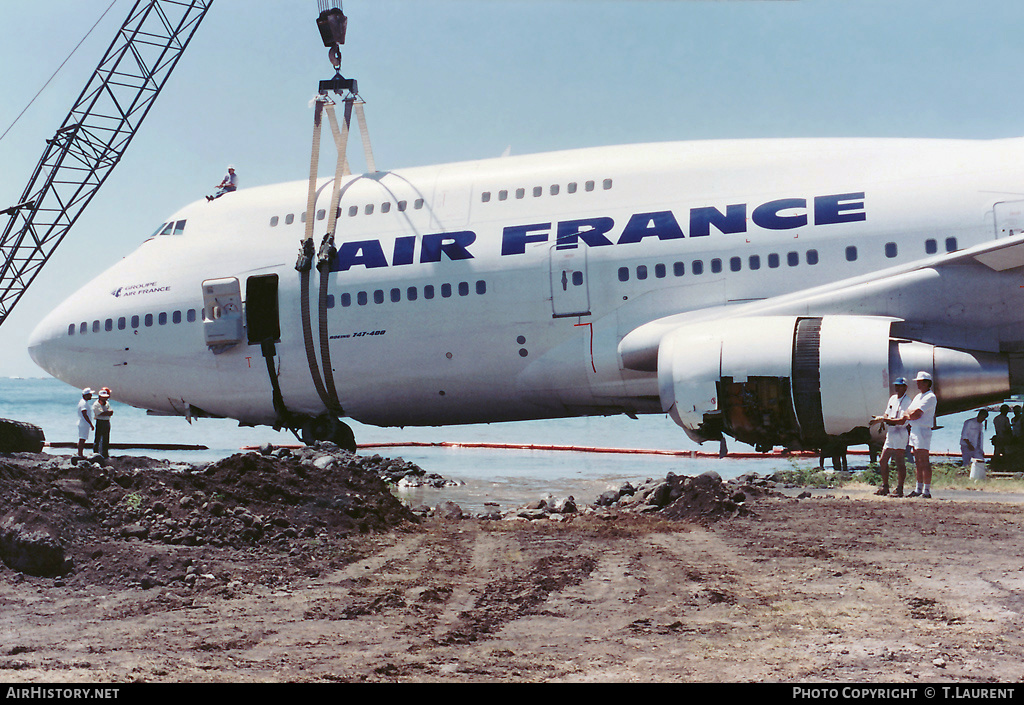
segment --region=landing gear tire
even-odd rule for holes
[[[317,441],[330,441],[336,444],[340,449],[355,453],[357,448],[352,429],[346,424],[334,417],[325,415],[307,420],[301,430],[301,441],[307,445],[311,445]]]
[[[45,439],[42,429],[32,424],[6,419],[0,419],[0,452],[6,453],[15,452],[24,452],[39,453],[43,450]]]

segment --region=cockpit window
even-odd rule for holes
[[[185,220],[165,222],[147,239],[153,239],[154,237],[172,235],[182,235],[187,221]]]

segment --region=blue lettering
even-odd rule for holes
[[[631,217],[618,240],[618,244],[640,242],[644,237],[655,236],[660,240],[683,238],[683,233],[671,211],[636,214]]]
[[[864,210],[864,192],[853,193],[819,196],[814,199],[814,217],[816,225],[863,221],[867,219]]]
[[[386,267],[388,265],[379,240],[348,242],[342,244],[338,251],[335,266],[332,267],[332,271],[347,271],[354,266],[360,265],[370,268]]]
[[[394,251],[392,264],[393,266],[414,264],[415,235],[396,238],[394,245]]]
[[[578,240],[582,239],[587,246],[592,247],[610,245],[614,244],[605,235],[614,225],[613,219],[608,217],[558,222],[556,239],[557,243],[556,249],[573,249],[578,247]]]
[[[753,211],[752,218],[755,224],[763,228],[777,230],[791,229],[807,225],[808,219],[806,215],[791,215],[787,216],[779,215],[780,211],[796,208],[806,208],[806,199],[791,198],[772,201],[759,206]]]
[[[471,231],[459,231],[457,232],[423,235],[420,263],[440,262],[442,254],[447,255],[449,259],[454,260],[472,259],[473,255],[466,248],[475,241],[476,237],[475,233]]]
[[[710,232],[710,226],[713,225],[724,233],[742,233],[746,231],[746,204],[736,204],[726,206],[726,213],[722,214],[717,208],[711,207],[695,208],[690,210],[690,237],[708,236]]]
[[[527,244],[534,242],[544,242],[548,240],[547,231],[542,235],[530,235],[529,232],[550,230],[551,223],[517,226],[511,226],[504,228],[503,234],[501,254],[505,255],[524,254]]]

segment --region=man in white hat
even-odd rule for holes
[[[915,379],[919,392],[911,403],[906,414],[903,418],[910,423],[910,442],[914,450],[915,469],[917,484],[915,491],[910,493],[909,497],[931,498],[930,490],[932,469],[930,463],[929,451],[937,404],[937,398],[932,390],[933,380],[929,373],[920,371]]]
[[[235,191],[237,187],[238,178],[236,174],[234,165],[228,165],[227,169],[228,173],[226,174],[217,188],[219,189],[214,195],[206,197],[209,203],[227,193]]]
[[[907,390],[906,378],[900,377],[894,381],[895,393],[891,397],[883,416],[874,418],[872,422],[877,422],[886,426],[886,437],[880,457],[880,470],[883,486],[875,493],[884,496],[890,494],[889,483],[889,459],[895,460],[897,480],[897,487],[891,495],[902,498],[906,474],[905,453],[909,437],[909,427],[902,419],[907,413],[911,400]]]
[[[92,398],[93,390],[87,387],[82,390],[82,398],[78,404],[78,440],[77,453],[79,457],[83,457],[85,444],[90,431],[94,429],[92,418],[91,406],[89,402]]]

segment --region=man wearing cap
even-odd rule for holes
[[[889,462],[892,458],[896,464],[897,484],[893,496],[902,497],[905,478],[906,477],[905,450],[908,443],[909,433],[908,425],[900,419],[905,416],[911,401],[907,391],[907,384],[905,378],[901,377],[894,380],[895,393],[891,396],[883,416],[874,418],[874,422],[882,423],[886,428],[886,436],[880,459],[880,469],[882,480],[882,487],[875,493],[884,496],[890,494],[889,483]]]
[[[92,418],[91,406],[89,401],[92,397],[93,391],[89,387],[82,389],[82,398],[78,404],[78,440],[77,453],[79,457],[83,457],[85,444],[90,431],[94,429]]]
[[[232,192],[237,189],[237,177],[234,165],[229,165],[227,168],[228,172],[217,187],[219,189],[214,195],[206,197],[209,202],[214,200],[220,197],[226,193]]]
[[[110,419],[113,413],[111,406],[107,403],[111,393],[109,388],[103,386],[98,395],[98,399],[93,406],[93,414],[96,422],[93,451],[104,457],[108,456],[110,432]]]
[[[910,422],[910,442],[914,449],[915,470],[918,487],[907,496],[914,497],[931,498],[930,489],[932,472],[930,462],[929,451],[937,404],[937,397],[932,391],[932,377],[928,372],[920,371],[915,379],[919,392],[911,403],[903,419]]]
[[[963,424],[960,442],[961,448],[963,465],[969,468],[973,459],[984,459],[983,441],[984,425],[989,414],[987,410],[983,409],[978,412],[976,418],[967,419]]]

